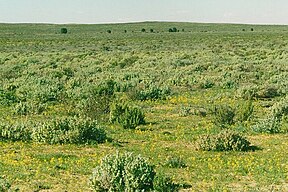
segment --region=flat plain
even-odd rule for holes
[[[90,191],[89,178],[93,170],[105,155],[120,152],[133,152],[147,158],[154,165],[157,172],[167,175],[185,191],[288,191],[288,115],[288,26],[277,26],[152,22],[126,24],[87,25],[17,24],[0,24],[0,176],[4,176],[12,185],[12,190],[29,191]],[[103,143],[49,143],[42,137],[36,141],[25,135],[25,129],[32,129],[39,124],[66,117],[89,118],[97,121],[107,134],[107,141]],[[232,130],[246,137],[251,142],[251,148],[247,151],[229,151],[199,150],[197,141],[200,136],[217,134],[224,129]],[[109,122],[111,105],[123,102],[141,109],[145,115],[145,123],[131,129],[124,129],[121,124]],[[60,33],[63,27],[67,28],[68,34]],[[172,28],[177,28],[177,32],[168,32]],[[216,109],[220,109],[224,112],[217,113]]]

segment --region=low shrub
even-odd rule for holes
[[[46,110],[46,105],[42,103],[32,102],[20,102],[16,104],[13,109],[14,113],[14,114],[19,115],[37,114],[40,114]]]
[[[196,148],[197,150],[208,151],[245,151],[249,150],[250,146],[250,142],[245,138],[239,134],[235,132],[229,130],[225,130],[215,135],[208,135],[200,136],[196,142]]]
[[[118,152],[112,155],[108,155],[102,159],[101,164],[95,168],[90,179],[92,187],[94,191],[112,191],[116,192],[131,191],[153,191],[153,182],[155,175],[154,166],[150,165],[146,159],[140,156],[136,156],[131,153],[118,154]]]
[[[0,192],[6,192],[10,191],[11,185],[6,179],[1,176],[0,177]]]
[[[273,98],[281,95],[281,94],[277,87],[270,86],[266,85],[261,86],[253,85],[247,85],[249,86],[244,86],[238,89],[237,93],[237,97],[245,99],[260,99]]]
[[[275,104],[273,105],[271,110],[272,116],[274,116],[276,118],[282,118],[283,116],[287,116],[288,114],[288,96],[287,96]]]
[[[236,97],[239,98],[250,100],[250,99],[254,99],[256,98],[258,89],[259,89],[258,86],[254,85],[246,85],[248,86],[243,86],[238,89],[237,92]]]
[[[249,100],[245,102],[239,102],[239,104],[237,106],[236,116],[236,120],[240,122],[244,122],[250,120],[250,119],[252,116],[254,110],[254,106],[252,100]]]
[[[60,34],[67,34],[68,32],[67,28],[61,28],[60,32],[62,33]]]
[[[1,122],[0,127],[0,139],[14,141],[30,141],[31,139],[32,130],[30,128],[27,124],[19,122],[14,124],[7,123]]]
[[[281,123],[280,119],[273,117],[269,117],[265,119],[263,119],[256,124],[257,125],[252,126],[252,130],[256,132],[263,133],[270,133],[268,134],[280,133],[281,131]]]
[[[96,143],[103,143],[107,139],[105,131],[101,128],[99,126],[95,120],[67,117],[69,118],[58,119],[43,123],[34,128],[32,135],[32,139],[37,142],[42,142],[52,144],[75,143],[75,144]]]
[[[143,88],[139,88],[129,93],[129,96],[131,99],[143,101],[148,100],[156,100],[161,99],[165,100],[171,93],[171,91],[169,87],[159,87],[154,85],[150,85],[150,86]]]
[[[135,129],[138,125],[145,124],[145,118],[144,114],[140,108],[136,107],[131,107],[127,105],[129,104],[124,103],[123,105],[120,101],[120,103],[114,103],[111,107],[110,118],[110,122],[113,123],[118,123],[125,129]]]
[[[270,113],[266,118],[259,121],[256,125],[252,126],[252,130],[256,131],[254,132],[268,133],[272,134],[276,133],[287,132],[288,130],[285,126],[282,126],[283,119],[284,119],[287,117],[288,113],[288,98],[287,96],[281,100],[273,105],[271,108]]]
[[[171,157],[169,158],[168,158],[165,164],[165,166],[172,168],[185,168],[186,166],[185,162],[179,157]]]
[[[16,95],[15,90],[9,90],[1,89],[1,86],[0,89],[0,105],[9,106],[14,103],[18,102],[18,99]]]
[[[225,126],[230,125],[234,124],[234,118],[236,115],[236,110],[230,106],[226,105],[220,105],[216,106],[217,105],[213,106],[211,110],[214,116],[213,119],[214,124],[221,127],[227,127]]]
[[[273,98],[279,96],[280,96],[280,94],[277,88],[275,87],[267,86],[263,86],[258,90],[257,94],[257,98]]]
[[[153,181],[154,191],[161,192],[177,192],[179,190],[179,186],[173,182],[171,178],[169,177],[167,177],[163,175],[159,175],[157,174]]]

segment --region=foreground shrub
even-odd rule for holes
[[[99,126],[96,121],[88,119],[74,118],[65,118],[59,119],[43,123],[34,128],[32,135],[32,139],[37,142],[42,142],[52,144],[74,143],[78,144],[89,143],[103,143],[107,139],[105,131],[101,128]]]
[[[135,129],[138,125],[145,124],[145,118],[144,114],[140,108],[135,107],[131,107],[124,103],[125,104],[119,103],[114,103],[111,107],[110,118],[110,122],[113,123],[118,123],[125,129]]]
[[[237,133],[229,130],[225,130],[216,135],[208,135],[200,136],[199,138],[196,142],[196,148],[197,150],[208,151],[245,151],[249,150],[250,146],[250,142],[245,138]]]
[[[11,187],[11,184],[4,178],[0,176],[0,192],[8,192]]]
[[[91,179],[92,188],[96,191],[111,191],[115,192],[132,191],[153,191],[153,182],[155,175],[154,166],[150,165],[146,159],[140,156],[136,156],[130,153],[121,154],[117,153],[112,155],[108,155],[102,159],[101,165],[97,166],[94,170]]]

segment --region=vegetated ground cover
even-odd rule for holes
[[[170,176],[174,182],[180,185],[182,191],[288,191],[288,183],[287,95],[288,87],[288,26],[273,26],[213,24],[167,23],[148,22],[146,23],[97,25],[78,25],[0,24],[0,107],[1,125],[0,176],[4,176],[11,184],[13,189],[24,191],[91,191],[89,180],[93,170],[105,155],[118,152],[132,152],[148,158],[158,172]],[[252,144],[246,151],[218,151],[208,138],[206,145],[211,144],[211,148],[203,147],[199,139],[218,134],[225,130],[232,130],[245,136]],[[76,129],[75,119],[83,123],[80,127],[94,120],[98,121],[97,129],[105,131],[106,142],[77,142],[87,134]],[[135,107],[142,110],[146,120],[139,126],[121,119],[129,118],[129,114],[111,122],[111,110],[118,109],[117,104],[125,106],[128,111]],[[73,128],[71,135],[55,138],[59,132],[53,135],[53,126],[60,127],[64,125]],[[69,29],[67,34],[60,34],[61,27]],[[175,27],[180,31],[169,33],[168,29]]]

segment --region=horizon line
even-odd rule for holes
[[[146,20],[142,21],[126,21],[120,22],[122,21],[114,22],[104,22],[92,23],[86,22],[88,23],[82,22],[66,22],[68,23],[62,22],[64,23],[60,22],[0,22],[0,24],[34,24],[61,25],[102,25],[124,24],[131,24],[150,23],[182,23],[201,24],[216,24],[243,25],[252,25],[279,26],[288,26],[288,24],[278,23],[256,23],[228,22],[209,22],[189,21],[173,21],[149,20]]]

